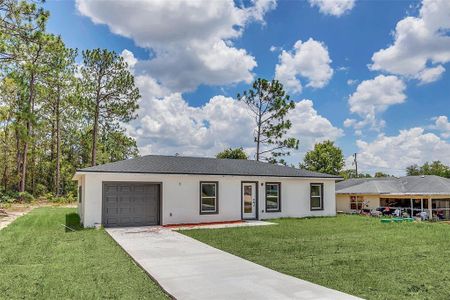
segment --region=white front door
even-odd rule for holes
[[[256,194],[257,184],[255,183],[242,183],[242,211],[243,219],[256,219],[256,203],[257,199]]]

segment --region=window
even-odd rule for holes
[[[362,196],[350,196],[350,209],[353,210],[361,210],[363,209],[363,205],[364,199]]]
[[[214,214],[218,213],[218,182],[200,182],[200,214]]]
[[[80,204],[82,201],[82,187],[81,184],[78,188],[78,200]]]
[[[281,196],[281,190],[280,192],[281,183],[266,183],[266,198],[265,196],[266,202],[266,212],[280,212],[281,210],[281,202],[280,204]]]
[[[310,188],[310,206],[311,210],[323,210],[323,184],[321,183],[311,183]]]

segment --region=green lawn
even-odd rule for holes
[[[450,225],[430,223],[388,224],[380,224],[379,219],[356,216],[339,216],[335,218],[281,219],[275,221],[279,225],[269,226],[223,229],[203,229],[183,231],[184,234],[223,250],[278,271],[319,284],[368,299],[450,299]]]
[[[168,299],[165,294],[126,254],[107,234],[104,230],[82,229],[77,226],[78,217],[75,213],[75,209],[61,208],[39,208],[20,218],[6,228],[0,231],[0,298],[5,299],[121,299]],[[66,224],[78,230],[74,232],[68,231],[60,224]]]

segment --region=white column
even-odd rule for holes
[[[413,218],[414,216],[413,200],[411,197],[410,201],[411,213],[410,217]]]
[[[431,221],[433,215],[432,212],[432,200],[430,196],[428,199],[428,203],[429,217]]]

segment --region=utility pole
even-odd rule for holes
[[[358,178],[358,172],[357,157],[357,153],[354,153],[354,160],[355,170],[356,178]]]

